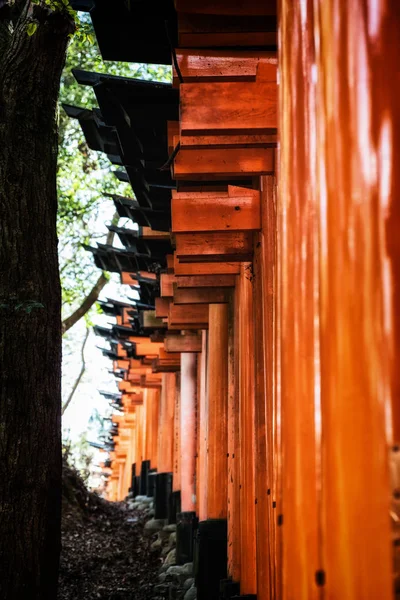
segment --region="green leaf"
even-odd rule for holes
[[[36,31],[38,27],[38,24],[34,22],[32,22],[28,24],[27,29],[27,33],[29,37],[33,36]]]

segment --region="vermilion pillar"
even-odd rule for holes
[[[174,415],[175,399],[176,377],[174,373],[165,373],[162,377],[162,388],[160,402],[159,433],[158,458],[158,473],[173,472],[173,455],[174,433]]]
[[[224,304],[215,305],[211,304],[209,308],[209,336],[208,359],[208,450],[207,461],[207,519],[225,519],[227,515],[227,411],[228,389],[228,305]]]
[[[253,300],[250,264],[242,264],[238,283],[237,304],[239,319],[238,335],[236,341],[239,347],[239,357],[237,382],[239,390],[239,429],[240,451],[240,520],[241,560],[240,589],[242,594],[257,594],[257,577],[255,503],[255,469],[254,418],[255,396],[254,373],[254,333],[252,324],[253,312]]]
[[[228,480],[227,484],[228,506],[228,521],[227,525],[228,543],[228,575],[234,582],[239,582],[241,569],[240,530],[240,452],[239,429],[239,393],[238,384],[239,350],[235,334],[239,327],[239,318],[236,294],[233,294],[229,306],[228,339]]]
[[[180,491],[181,487],[181,436],[180,417],[181,411],[180,406],[181,402],[180,377],[178,373],[175,377],[175,395],[174,418],[174,430],[173,453],[173,491],[175,492]]]
[[[197,355],[194,353],[187,353],[185,352],[181,354],[181,380],[180,413],[181,451],[181,504],[183,512],[196,511],[196,457],[197,435],[197,425],[196,421],[197,411]]]
[[[279,202],[283,229],[278,228],[282,258],[282,398],[283,464],[284,598],[317,598],[351,600],[392,598],[392,556],[389,511],[390,490],[388,457],[393,431],[398,431],[399,382],[398,367],[399,329],[399,173],[396,165],[400,147],[400,129],[398,60],[400,13],[396,0],[310,1],[298,3],[282,0],[280,15],[280,181]]]
[[[198,395],[199,399],[198,418],[198,432],[199,430],[198,445],[197,474],[197,496],[198,502],[197,513],[200,521],[207,519],[207,462],[208,430],[208,406],[207,377],[208,333],[202,330],[202,350],[198,362]]]

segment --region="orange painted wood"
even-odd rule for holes
[[[160,399],[160,391],[155,389],[147,390],[150,403],[151,423],[152,423],[151,428],[151,469],[158,469],[158,439],[159,421]]]
[[[201,334],[190,334],[186,333],[182,335],[180,334],[170,334],[166,336],[164,343],[165,348],[168,352],[187,353],[196,353],[201,352],[202,345],[201,338]],[[181,359],[182,362],[182,356]]]
[[[282,279],[281,286],[281,334],[282,344],[281,369],[282,443],[283,462],[282,467],[282,508],[274,513],[274,520],[282,512],[284,521],[282,567],[282,598],[321,599],[322,590],[316,585],[316,572],[323,569],[321,539],[321,482],[319,473],[321,466],[321,441],[317,422],[320,418],[319,360],[318,301],[319,276],[318,271],[318,215],[315,204],[314,169],[305,159],[313,146],[315,129],[306,110],[293,110],[293,85],[296,85],[296,94],[308,107],[313,86],[312,80],[296,77],[295,71],[305,60],[310,69],[313,59],[313,51],[309,41],[299,37],[300,46],[292,45],[291,60],[288,52],[282,65],[286,84],[281,98],[287,107],[286,119],[282,121],[281,156],[279,170],[282,186],[279,191],[278,208],[282,219],[278,227]],[[293,17],[300,19],[300,9],[292,11]],[[283,180],[290,172],[290,181]],[[288,86],[287,76],[290,78],[290,93]],[[290,38],[295,33],[291,28]],[[282,138],[286,143],[283,149]]]
[[[275,193],[276,185],[274,176],[261,179],[261,193],[263,210],[262,217],[263,231],[255,237],[253,293],[253,320],[255,349],[254,353],[255,369],[255,451],[256,469],[255,473],[256,515],[257,585],[257,596],[259,600],[270,600],[276,595],[273,585],[274,559],[274,525],[273,520],[275,511],[272,500],[273,478],[273,463],[275,459],[272,440],[273,416],[274,345],[273,329],[274,323],[275,282],[274,277],[276,254],[276,200]]]
[[[174,435],[174,415],[175,399],[176,377],[175,373],[167,373],[162,375],[162,382],[160,404],[159,427],[158,462],[158,473],[173,472],[173,457]]]
[[[178,180],[196,180],[223,179],[227,178],[238,179],[244,176],[256,176],[266,174],[270,174],[274,172],[273,148],[255,147],[250,147],[226,148],[222,153],[220,149],[203,147],[202,149],[193,149],[181,148],[174,161],[173,170],[174,178]]]
[[[217,232],[195,233],[182,233],[176,234],[176,255],[181,262],[220,262],[225,260],[228,262],[239,262],[251,259],[253,251],[252,236],[252,232],[245,231],[243,232]]]
[[[136,462],[136,473],[140,473],[143,459],[142,449],[143,443],[143,406],[139,404],[136,408],[136,448],[135,452]]]
[[[178,135],[179,135],[179,122],[177,121],[167,121],[167,125],[168,145],[168,151],[169,155],[173,153],[174,147],[174,137]]]
[[[180,86],[180,136],[190,135],[245,134],[254,134],[273,133],[277,128],[277,84],[273,82],[268,83],[248,82],[214,82],[209,83],[185,83]],[[208,102],[203,102],[206,97]]]
[[[227,421],[228,393],[228,306],[224,304],[210,304],[209,309],[209,338],[207,372],[208,406],[208,437],[207,478],[207,519],[227,519],[227,436],[228,432]]]
[[[198,364],[198,396],[199,400],[198,421],[198,434],[196,473],[197,473],[196,490],[197,505],[196,512],[200,521],[204,521],[208,518],[207,501],[208,497],[207,478],[207,471],[208,455],[207,451],[208,443],[208,402],[207,377],[208,331],[202,331],[202,351],[199,357]]]
[[[168,319],[170,328],[189,329],[204,329],[208,328],[208,320],[209,316],[208,309],[208,305],[204,304],[182,305],[175,305],[170,303]]]
[[[177,52],[177,60],[179,68],[185,83],[197,83],[203,81],[221,81],[226,82],[231,80],[238,81],[255,81],[259,63],[266,63],[270,78],[270,81],[276,81],[277,69],[277,57],[275,52],[261,52],[222,50],[203,50],[179,49]],[[175,69],[173,69],[174,86],[177,82],[177,77]]]
[[[170,301],[171,303],[171,299],[166,297],[157,297],[155,300],[155,305],[156,317],[159,318],[164,318],[168,316]]]
[[[138,285],[138,281],[135,277],[136,273],[122,272],[121,275],[121,283],[131,285],[131,286]]]
[[[173,293],[173,284],[176,280],[174,275],[172,274],[161,274],[160,279],[160,284],[161,296],[164,297],[171,297],[172,299]]]
[[[169,254],[166,256],[167,262],[167,273],[169,274],[173,274],[174,268],[174,259],[173,254]]]
[[[393,388],[392,367],[395,363],[396,333],[392,318],[399,311],[395,303],[398,271],[391,270],[398,261],[398,234],[389,228],[399,222],[398,195],[399,180],[395,164],[399,146],[397,57],[399,46],[399,14],[397,1],[369,3],[357,0],[345,6],[329,0],[310,5],[305,25],[303,11],[289,2],[282,2],[280,30],[282,52],[281,73],[281,116],[280,143],[282,152],[280,166],[282,212],[287,235],[282,241],[283,262],[312,293],[314,338],[313,345],[308,334],[311,361],[316,371],[308,393],[315,398],[318,473],[317,488],[322,490],[317,519],[319,527],[319,561],[326,574],[323,598],[332,599],[393,598],[391,532],[387,517],[390,485],[388,473],[388,447],[392,443],[390,409],[394,396],[398,405],[398,390]],[[282,333],[282,360],[291,341],[304,339],[303,315],[296,315],[296,337],[289,338]],[[301,259],[288,264],[293,234],[304,243]],[[304,348],[302,342],[290,371],[300,371]],[[300,106],[315,107],[311,122],[301,116]],[[282,317],[294,316],[286,313],[289,292],[284,281]],[[307,274],[313,267],[314,285],[310,285]],[[300,79],[294,75],[299,66],[303,75]],[[360,514],[368,515],[360,526]],[[296,84],[296,103],[291,94]],[[310,581],[313,568],[307,563]],[[286,579],[293,579],[292,569]],[[333,110],[333,89],[336,100]]]
[[[170,237],[168,232],[153,230],[152,228],[143,226],[139,228],[140,233],[140,237],[149,240],[154,240],[169,241],[169,237]]]
[[[179,372],[176,376],[175,396],[174,419],[174,433],[173,456],[173,491],[177,491],[181,490],[181,398],[180,375]]]
[[[179,193],[173,194],[172,207],[172,231],[176,233],[182,232],[234,231],[255,230],[260,229],[260,196],[258,191],[242,188],[242,195],[230,196],[229,191],[213,197],[204,197],[200,194],[193,193],[191,198],[181,198]]]
[[[142,277],[148,279],[155,280],[157,279],[157,275],[155,273],[146,271],[139,271],[138,274]]]
[[[132,335],[128,337],[129,342],[136,343],[150,343],[150,337],[144,337]]]
[[[181,449],[181,507],[183,512],[196,510],[196,462],[197,440],[197,424],[196,420],[197,406],[197,354],[193,353],[184,353],[181,357],[181,368],[180,421]]]
[[[137,355],[142,356],[153,356],[158,355],[159,349],[163,347],[163,343],[143,342],[145,343],[136,343],[135,346],[135,350]]]
[[[234,581],[240,582],[241,577],[241,538],[240,483],[240,451],[239,428],[239,389],[238,382],[239,360],[238,344],[235,343],[235,331],[238,331],[239,317],[236,298],[237,294],[235,289],[229,306],[228,323],[228,412],[227,416],[228,424],[228,471],[227,492],[228,514],[227,523],[228,545],[228,575]]]
[[[128,370],[129,366],[129,360],[126,360],[120,359],[115,361],[114,362],[114,369]]]
[[[239,273],[240,269],[240,265],[237,263],[228,262],[218,263],[181,263],[175,253],[174,258],[174,269],[176,275],[188,275],[192,276],[205,275],[230,275]]]
[[[239,317],[236,343],[238,344],[239,359],[238,370],[239,402],[240,475],[240,508],[241,512],[240,527],[241,572],[240,577],[240,589],[242,594],[257,594],[256,555],[255,487],[255,470],[254,417],[255,394],[254,383],[254,335],[252,319],[253,315],[253,292],[252,281],[249,275],[248,265],[242,263],[238,286],[237,303],[237,309]]]
[[[174,305],[196,304],[225,303],[229,302],[230,294],[231,296],[230,288],[219,288],[215,287],[207,288],[177,288],[175,283],[174,290]]]
[[[209,287],[227,287],[227,288],[235,286],[236,279],[235,275],[201,275],[197,276],[177,276],[176,281],[176,285],[178,289],[194,288],[201,287],[199,288]]]
[[[261,148],[276,147],[277,145],[278,138],[277,134],[263,134],[239,135],[200,135],[182,136],[180,139],[181,149],[184,150],[195,150],[193,149],[203,150],[205,146],[221,149],[225,151],[229,148],[240,148],[255,147],[259,149]]]

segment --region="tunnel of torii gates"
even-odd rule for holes
[[[132,198],[113,196],[104,198],[139,228],[110,227],[123,243],[118,248],[105,244],[90,249],[99,268],[120,273],[122,282],[140,293],[140,300],[124,303],[109,299],[101,305],[117,321],[111,329],[96,328],[110,343],[110,355],[120,394],[107,394],[115,408],[107,464],[109,500],[121,500],[130,493],[154,496],[155,517],[177,523],[177,559],[185,563],[194,559],[199,600],[222,598],[372,600],[394,599],[398,585],[400,493],[400,365],[400,230],[400,167],[395,165],[400,156],[400,6],[398,0],[281,0],[278,6],[270,0],[150,0],[144,2],[81,0],[72,4],[90,12],[103,59],[173,65],[172,85],[75,71],[78,82],[93,87],[99,108],[64,106],[68,114],[80,122],[89,147],[106,153],[116,168],[117,177],[132,184]]]

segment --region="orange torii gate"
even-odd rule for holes
[[[174,250],[156,277],[160,287],[154,310],[142,310],[142,321],[155,333],[131,338],[136,354],[132,360],[120,344],[113,369],[124,374],[121,384],[123,416],[118,415],[108,497],[121,500],[129,490],[155,495],[156,516],[177,522],[177,558],[182,563],[196,558],[196,582],[199,600],[238,598],[264,600],[387,600],[394,598],[393,581],[399,587],[398,525],[399,377],[396,367],[399,344],[399,246],[396,235],[399,223],[399,176],[395,167],[400,141],[400,123],[398,66],[400,13],[395,0],[338,2],[333,0],[262,2],[176,0],[176,40],[173,56],[173,88],[179,91],[179,121],[165,121],[171,171],[177,187],[171,194],[171,238]],[[122,283],[135,286],[140,273],[122,272]],[[129,324],[128,313],[117,317],[121,326]],[[144,237],[166,237],[157,232],[144,231]],[[134,463],[135,479],[128,481]]]

